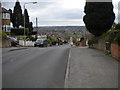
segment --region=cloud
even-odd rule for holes
[[[34,0],[35,1],[39,2],[38,3],[34,5],[32,4],[26,4],[26,7],[28,11],[29,17],[30,15],[30,17],[31,22],[32,20],[34,27],[36,23],[36,17],[38,18],[38,22],[40,26],[43,25],[41,26],[46,25],[46,26],[57,25],[84,25],[83,19],[84,13],[85,0],[59,0],[61,1],[55,0]],[[13,8],[15,5],[16,0],[5,0],[2,3],[2,4],[5,8],[9,9],[9,8],[13,10]],[[116,21],[117,23],[118,15],[118,1],[120,0],[113,0],[114,10],[114,11],[116,15]],[[23,0],[19,0],[21,5],[22,10],[23,8],[24,3],[29,2],[33,2],[33,0]],[[6,1],[7,1],[9,2],[5,2]]]

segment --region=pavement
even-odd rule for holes
[[[19,47],[12,47],[2,48],[2,51],[3,53],[6,52],[18,50],[28,49],[28,47],[21,47],[17,46]],[[4,50],[3,51],[3,49],[4,49]]]
[[[70,51],[68,65],[67,67],[67,71],[65,83],[65,88],[118,88],[118,61],[111,57],[107,55],[102,51],[99,51],[94,49],[90,49],[87,47],[72,47]]]
[[[0,90],[2,87],[2,48],[0,48]]]

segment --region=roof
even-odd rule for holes
[[[6,9],[2,7],[2,13],[9,13],[11,12]]]

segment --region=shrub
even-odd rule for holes
[[[8,35],[12,34],[9,32],[8,32],[4,32]]]
[[[30,36],[29,39],[33,41],[36,41],[37,39],[37,37],[34,37]]]
[[[7,34],[3,31],[0,31],[0,39],[6,39],[7,38]]]
[[[80,41],[77,41],[75,45],[78,46],[80,45]]]
[[[48,43],[54,45],[56,45],[58,42],[57,38],[53,37],[48,37]]]
[[[110,43],[114,42],[116,35],[117,37],[118,30],[115,30],[111,31],[108,33],[109,37],[109,41]]]
[[[117,32],[115,39],[114,40],[120,47],[120,31],[118,31],[118,34]]]
[[[15,35],[24,35],[24,28],[11,28],[11,33]],[[29,31],[29,29],[27,27],[25,30],[25,35],[28,35]]]

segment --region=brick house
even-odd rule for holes
[[[1,6],[2,12],[2,30],[6,32],[10,32],[10,12],[4,8],[2,7]]]

